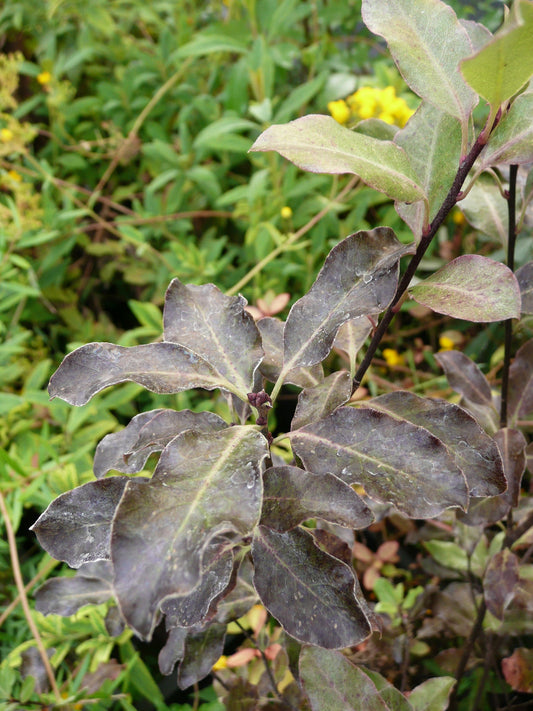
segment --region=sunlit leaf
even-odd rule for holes
[[[259,320],[256,324],[261,334],[263,348],[265,355],[260,365],[260,372],[269,382],[276,382],[280,375],[283,364],[283,338],[284,324],[281,320],[270,317],[266,317]],[[313,387],[322,381],[324,377],[322,365],[318,363],[308,368],[295,368],[287,373],[284,379],[285,383],[293,384],[303,388]]]
[[[262,602],[290,635],[300,641],[328,648],[341,648],[358,644],[370,635],[371,628],[358,599],[361,593],[351,568],[337,559],[321,550],[316,546],[310,533],[300,527],[281,534],[265,526],[259,526],[255,529],[252,550],[255,571],[254,583]]]
[[[369,231],[362,231],[349,236],[332,249],[309,292],[295,303],[291,309],[286,322],[284,336],[284,372],[288,372],[297,366],[310,366],[323,360],[331,349],[336,332],[343,323],[356,317],[379,312],[385,309],[393,298],[397,285],[399,258],[413,249],[398,242],[391,228],[382,227]]]
[[[235,393],[235,386],[218,374],[214,368],[204,360],[192,352],[176,344],[167,342],[126,347],[104,342],[85,345],[68,354],[50,380],[49,391],[51,397],[59,397],[71,404],[79,406],[88,402],[96,393],[112,385],[128,381],[133,381],[156,393],[174,393],[193,388],[215,389],[223,388]]]
[[[478,322],[490,322],[520,317],[520,290],[513,272],[503,264],[478,255],[463,255],[453,260],[423,281],[410,288],[409,292],[412,298],[435,311],[457,318]]]
[[[109,559],[111,526],[116,509],[129,479],[123,475],[89,482],[62,494],[51,503],[31,528],[36,535],[41,546],[55,559],[65,561],[70,567],[77,568],[88,562]]]
[[[196,413],[189,410],[177,411],[173,410],[158,409],[136,415],[126,427],[118,432],[107,435],[99,442],[95,452],[93,467],[94,473],[97,478],[103,477],[108,471],[112,469],[129,474],[141,471],[150,455],[155,452],[160,451],[179,433],[188,429],[200,431],[213,431],[222,429],[228,426],[220,417],[213,413],[208,412]]]
[[[240,395],[246,401],[246,394],[252,390],[254,373],[263,355],[261,348],[260,336],[252,317],[245,311],[246,301],[242,296],[227,296],[212,284],[200,285],[185,285],[175,278],[167,289],[164,310],[164,336],[166,341],[179,344],[197,355],[206,362],[224,379],[233,384],[229,391]]]
[[[316,475],[293,466],[286,465],[267,469],[263,477],[264,484],[263,505],[261,523],[281,531],[286,531],[311,518],[318,518],[346,527],[356,529],[367,527],[373,520],[373,514],[360,497],[345,483],[331,474]]]
[[[417,185],[416,178],[405,152],[391,141],[384,141],[353,131],[342,126],[330,116],[320,115],[308,115],[285,124],[271,126],[259,136],[250,151],[276,151],[302,169],[313,172],[337,174],[350,173],[357,175],[367,184],[394,199],[406,202],[413,202],[424,198],[423,190]]]
[[[346,371],[341,370],[328,376],[323,382],[316,386],[302,390],[298,397],[298,401],[291,425],[291,429],[295,430],[311,422],[330,414],[336,408],[349,400],[351,393],[351,381],[350,374]]]
[[[451,692],[456,683],[455,677],[437,677],[429,679],[416,687],[409,693],[409,702],[415,711],[444,711],[448,708],[449,698]]]
[[[371,31],[384,37],[392,55],[403,77],[414,92],[443,111],[459,119],[462,125],[466,126],[470,115],[478,100],[476,94],[464,81],[458,70],[460,61],[472,53],[473,47],[466,30],[461,26],[452,8],[438,0],[362,0],[362,18]]]
[[[406,391],[391,393],[372,399],[371,406],[396,417],[401,418],[426,429],[444,443],[452,455],[456,464],[464,473],[472,496],[492,496],[502,493],[507,486],[503,470],[503,463],[496,443],[477,423],[467,412],[458,406],[441,399],[423,398]]]
[[[460,163],[461,151],[461,127],[458,119],[425,101],[424,100],[405,127],[396,134],[394,142],[406,151],[418,181],[427,196],[429,204],[429,217],[426,213],[427,208],[422,202],[407,204],[399,202],[395,206],[398,213],[411,228],[417,241],[421,238],[425,220],[428,216],[430,221],[434,218],[451,187]]]
[[[496,108],[512,97],[530,78],[533,73],[533,54],[531,50],[531,38],[533,31],[533,11],[530,2],[517,2],[518,12],[521,16],[518,23],[508,23],[501,28],[488,43],[473,56],[462,62],[461,71],[470,86],[490,104]]]
[[[294,451],[308,469],[318,474],[328,472],[333,473],[348,484],[361,484],[368,495],[378,501],[392,504],[408,516],[415,518],[434,517],[450,506],[466,507],[468,492],[465,478],[445,445],[425,429],[371,408],[358,409],[341,407],[324,419],[301,428],[290,436]]]
[[[366,673],[353,664],[341,653],[312,647],[305,647],[302,651],[300,657],[300,676],[311,705],[312,711],[364,711],[392,711],[393,707],[386,704],[376,686]],[[406,708],[410,708],[408,702]]]
[[[185,431],[172,440],[164,449],[151,481],[138,487],[135,479],[129,481],[114,519],[112,541],[112,558],[115,570],[115,587],[122,612],[128,623],[141,637],[150,638],[158,607],[166,597],[190,594],[199,583],[203,568],[211,560],[216,546],[223,552],[224,548],[250,534],[259,518],[262,492],[261,472],[263,459],[267,456],[267,444],[263,435],[248,427],[237,426],[216,432]]]

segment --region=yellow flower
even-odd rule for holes
[[[464,215],[462,211],[458,208],[455,208],[452,214],[452,219],[453,221],[456,225],[461,226],[465,224],[466,220]]]
[[[9,142],[13,139],[14,135],[12,131],[10,129],[6,128],[2,128],[1,130],[0,128],[0,141],[4,143],[8,143]]]
[[[36,77],[39,84],[44,85],[49,84],[52,78],[52,74],[48,71],[44,71],[39,74]]]
[[[282,218],[287,220],[291,218],[292,216],[292,209],[288,206],[283,206],[280,211],[280,213]]]
[[[452,350],[455,348],[455,344],[454,340],[447,336],[440,336],[439,338],[439,342],[440,350],[443,351],[447,351]]]
[[[403,357],[395,349],[385,348],[382,353],[383,357],[389,367],[394,367],[403,363]]]
[[[7,174],[14,181],[19,182],[23,181],[21,176],[17,171],[13,170],[9,170]]]
[[[381,89],[366,86],[359,89],[347,98],[346,102],[350,110],[351,114],[354,118],[363,119],[378,118],[387,123],[403,127],[407,121],[414,112],[408,106],[403,98],[396,96],[395,88],[391,86]]]
[[[345,124],[350,116],[350,111],[345,101],[341,99],[336,101],[332,101],[328,103],[328,109],[330,113],[335,120],[341,124]]]
[[[218,671],[226,668],[227,666],[227,656],[223,655],[222,655],[212,667],[212,671]]]

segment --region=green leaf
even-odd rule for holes
[[[215,556],[251,533],[259,519],[262,493],[261,473],[263,460],[268,454],[266,439],[250,427],[235,426],[216,432],[196,432],[188,429],[173,439],[164,450],[152,478],[146,483],[133,479],[129,480],[114,518],[111,551],[115,574],[115,589],[122,613],[129,625],[142,637],[149,639],[157,620],[157,611],[164,598],[190,594],[200,583],[201,577],[211,564]]]
[[[453,183],[460,162],[461,150],[461,128],[458,119],[424,101],[410,119],[405,127],[396,133],[394,142],[406,151],[418,181],[429,201],[429,217],[426,213],[427,207],[421,202],[412,204],[396,203],[396,210],[411,228],[417,240],[421,237],[425,219],[429,218],[430,223],[435,216]]]
[[[432,540],[424,542],[423,545],[437,562],[443,566],[459,572],[466,572],[468,569],[468,557],[466,551],[459,545],[451,541]]]
[[[415,711],[445,711],[448,707],[448,702],[450,694],[456,682],[455,678],[449,677],[438,677],[429,679],[416,687],[409,693],[409,702]]]
[[[192,41],[183,45],[174,53],[173,58],[178,59],[188,57],[195,57],[218,52],[229,52],[235,54],[243,54],[249,50],[246,43],[227,34],[214,31],[210,32],[198,33]]]
[[[501,106],[525,85],[533,74],[533,54],[531,50],[531,40],[533,33],[533,3],[528,0],[519,0],[515,3],[519,17],[515,18],[516,22],[506,24],[494,35],[493,39],[472,57],[464,60],[461,65],[461,71],[469,85],[494,108]]]
[[[320,115],[309,115],[282,125],[273,125],[260,135],[253,145],[250,151],[276,151],[302,169],[313,172],[334,174],[351,173],[357,175],[367,184],[394,199],[406,202],[413,202],[424,198],[423,190],[417,183],[416,178],[405,152],[391,141],[382,141],[350,130],[342,126],[331,117]]]
[[[478,255],[464,255],[453,260],[423,281],[409,289],[409,293],[415,300],[439,313],[443,313],[453,317],[476,322],[490,322],[520,317],[520,291],[517,280],[512,271],[502,264]]]
[[[497,184],[490,176],[481,175],[475,182],[467,195],[459,202],[458,206],[468,221],[473,227],[499,242],[503,246],[507,246],[508,234],[508,207],[507,202],[503,197]]]
[[[339,652],[329,651],[312,647],[304,647],[300,656],[300,677],[311,704],[312,711],[386,711],[391,711],[398,707],[389,706],[383,699],[376,686],[367,674],[353,664]],[[407,701],[406,709],[410,708]]]
[[[533,123],[531,119],[533,112],[533,93],[524,93],[516,98],[512,103],[508,113],[503,118],[491,135],[487,146],[481,155],[481,167],[486,168],[493,165],[531,163],[533,159]],[[533,24],[529,32],[533,34]]]
[[[366,612],[366,605],[351,567],[319,548],[315,543],[312,534],[300,527],[287,532],[277,532],[265,526],[259,526],[255,529],[252,547],[252,555],[254,563],[254,585],[264,605],[291,636],[302,642],[321,646],[330,649],[342,648],[358,644],[370,635],[371,629]]]
[[[309,470],[318,474],[331,472],[350,485],[361,484],[372,499],[394,505],[403,513],[413,518],[429,518],[437,515],[450,506],[467,507],[467,485],[462,471],[458,468],[446,446],[425,429],[371,408],[357,409],[349,407],[340,407],[327,417],[304,427],[291,434],[291,443],[295,453]]]
[[[458,70],[460,61],[472,53],[473,47],[466,31],[459,22],[452,8],[438,0],[363,0],[362,7],[363,20],[371,31],[384,37],[403,77],[412,90],[428,102],[458,119],[463,127],[463,136],[472,111],[478,100],[477,96],[462,78]]]

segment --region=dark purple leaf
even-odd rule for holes
[[[220,417],[213,413],[208,412],[196,413],[189,410],[181,411],[158,409],[136,415],[123,430],[107,435],[101,440],[96,449],[93,467],[95,477],[100,478],[112,469],[129,474],[141,471],[150,455],[163,449],[178,434],[188,429],[200,431],[216,431],[229,426]]]
[[[129,479],[123,476],[118,476],[87,483],[61,495],[52,502],[31,528],[35,532],[40,544],[50,555],[58,560],[65,561],[70,567],[77,568],[87,562],[110,559],[110,538],[111,526],[116,509]]]
[[[53,614],[64,616],[72,615],[83,606],[90,604],[97,605],[105,602],[112,596],[113,592],[110,583],[100,578],[94,578],[77,575],[73,577],[58,577],[47,580],[35,593],[35,608],[44,615]]]
[[[329,353],[338,328],[345,322],[357,317],[381,312],[388,306],[394,295],[397,286],[399,258],[413,249],[399,242],[390,228],[380,227],[373,230],[355,233],[344,239],[332,249],[309,292],[295,303],[289,312],[284,333],[284,374],[298,366],[310,366],[323,360]]]
[[[341,370],[328,376],[319,384],[314,387],[305,389],[300,393],[295,413],[291,425],[291,429],[295,430],[309,423],[328,415],[339,406],[345,403],[350,399],[352,382],[349,372]]]
[[[210,673],[213,666],[223,653],[226,628],[225,624],[211,623],[205,629],[196,631],[194,627],[185,638],[184,655],[178,669],[178,685],[180,689],[186,689],[201,680]]]
[[[228,389],[246,400],[246,393],[252,391],[254,373],[263,356],[260,336],[252,317],[245,311],[246,301],[242,296],[226,296],[214,284],[196,285],[186,285],[174,278],[167,290],[163,315],[165,340],[179,344],[197,355],[206,362],[224,379],[233,385]]]
[[[478,366],[467,356],[461,352],[452,350],[436,354],[435,357],[437,361],[443,368],[449,383],[451,387],[465,398],[468,402],[487,407],[492,407],[492,397],[490,385]]]
[[[456,464],[464,472],[470,491],[470,495],[476,497],[497,495],[505,491],[507,484],[504,474],[502,461],[497,444],[490,436],[485,433],[477,423],[465,410],[444,400],[423,398],[409,392],[401,391],[380,396],[370,401],[372,407],[408,421],[429,431],[445,444],[454,458]]]
[[[333,473],[348,484],[361,484],[369,496],[381,502],[390,503],[411,518],[427,518],[435,516],[452,505],[466,508],[468,497],[466,480],[447,448],[440,440],[423,428],[370,408],[355,409],[350,407],[341,407],[324,419],[301,428],[290,437],[294,451],[308,469],[318,474]]]
[[[135,382],[156,393],[176,393],[193,388],[203,388],[208,390],[223,388],[241,395],[236,385],[225,379],[206,361],[192,352],[174,343],[163,342],[151,344],[125,347],[109,343],[93,343],[82,346],[67,355],[51,379],[48,388],[51,397],[59,397],[72,405],[80,406],[88,402],[96,393],[112,385],[128,381]]]
[[[278,319],[270,317],[264,317],[257,322],[257,326],[261,334],[263,348],[265,355],[260,365],[260,372],[270,382],[276,382],[281,372],[283,361],[283,339],[284,323]],[[286,374],[285,382],[301,387],[313,387],[321,382],[324,377],[322,365],[317,364],[307,368],[296,368]]]
[[[525,452],[526,442],[524,436],[519,430],[505,428],[500,430],[495,434],[494,439],[500,451],[504,467],[504,472],[508,486],[505,492],[497,496],[478,499],[472,498],[467,514],[460,513],[460,519],[469,525],[490,525],[502,519],[507,514],[511,507],[516,506],[519,498],[521,481],[525,468]]]
[[[462,255],[447,264],[429,277],[409,289],[410,296],[419,303],[437,312],[458,318],[476,322],[491,322],[520,317],[520,292],[518,283],[512,271],[503,264],[479,255]]]
[[[521,312],[527,314],[533,314],[533,262],[528,262],[528,263],[519,268],[516,272],[516,277],[519,284],[522,302],[521,308]]]
[[[496,617],[500,620],[503,620],[504,612],[514,597],[519,581],[519,560],[513,552],[506,548],[492,556],[486,569],[483,581],[484,595],[488,610]]]
[[[161,611],[165,614],[168,627],[190,627],[202,623],[210,612],[214,614],[212,608],[214,601],[222,595],[230,587],[234,566],[233,550],[219,552],[216,548],[212,559],[202,566],[201,577],[197,586],[188,595],[177,597],[168,597],[161,603]]]
[[[253,584],[253,569],[248,555],[241,564],[238,574],[235,586],[229,593],[217,606],[215,617],[217,622],[224,623],[240,618],[250,610],[254,605],[258,603],[258,596]]]
[[[517,352],[515,357],[510,367],[509,380],[509,396],[508,411],[511,421],[521,418],[527,418],[533,411],[533,338],[524,344]]]
[[[252,547],[252,555],[255,569],[254,578],[255,587],[263,603],[289,634],[300,641],[329,648],[341,648],[358,644],[370,635],[371,627],[358,599],[361,593],[352,569],[337,559],[321,550],[315,545],[312,534],[301,528],[281,533],[264,526],[259,526],[255,529]]]
[[[150,638],[155,622],[156,613],[162,601],[169,596],[189,595],[199,583],[203,567],[209,564],[216,546],[222,551],[231,541],[238,542],[242,537],[250,535],[259,518],[262,493],[261,468],[268,451],[265,438],[250,427],[236,426],[216,432],[201,433],[189,430],[175,437],[163,451],[150,483],[139,487],[133,478],[127,486],[114,520],[111,549],[115,573],[115,588],[122,612],[129,625],[141,636]]]
[[[311,518],[320,518],[339,525],[357,529],[364,528],[372,523],[373,516],[370,510],[353,489],[338,478],[328,473],[317,475],[293,466],[286,465],[281,467],[272,467],[265,472],[263,478],[264,484],[263,505],[261,523],[281,531],[286,531]]]
[[[176,663],[183,658],[185,651],[185,640],[190,630],[183,627],[174,627],[169,630],[166,644],[160,651],[158,658],[159,669],[163,675],[170,675],[174,669]]]
[[[364,344],[371,332],[373,327],[373,321],[376,322],[378,314],[375,315],[361,316],[343,323],[338,330],[333,343],[334,348],[344,352],[348,357],[350,363],[350,367],[355,371],[355,361],[357,353]]]

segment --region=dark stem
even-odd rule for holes
[[[432,222],[424,232],[416,250],[399,284],[394,297],[375,331],[361,364],[353,379],[352,394],[357,390],[365,374],[386,331],[397,311],[397,306],[408,288],[412,278],[430,244],[446,217],[457,201],[463,184],[475,161],[486,144],[487,139],[485,130],[483,130],[476,140],[470,151],[461,163],[449,192]],[[499,112],[491,131],[495,128],[499,120]]]
[[[508,235],[507,258],[507,265],[511,271],[514,271],[514,258],[516,239],[516,186],[518,165],[510,165],[509,186],[507,197],[508,211]],[[509,378],[509,372],[511,357],[512,335],[512,319],[508,319],[504,323],[505,332],[504,337],[504,358],[501,388],[500,427],[503,428],[507,426],[508,388]]]
[[[458,688],[466,669],[470,655],[473,649],[475,643],[481,631],[486,612],[487,610],[485,600],[483,599],[478,609],[476,620],[464,648],[463,653],[459,661],[455,674],[456,683],[451,694],[448,709],[450,711],[457,711],[458,705]]]

